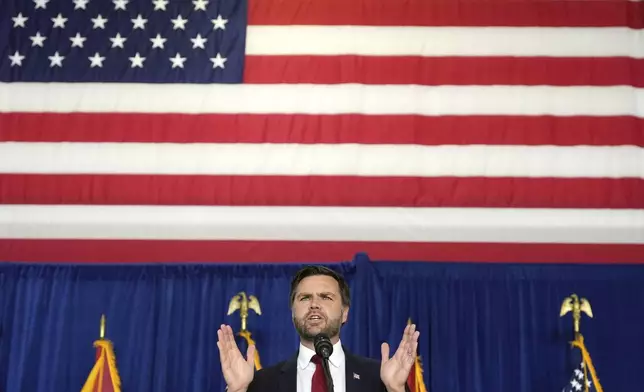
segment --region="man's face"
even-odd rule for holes
[[[301,338],[312,341],[317,334],[326,333],[330,338],[334,338],[338,337],[342,323],[346,322],[349,309],[343,306],[339,286],[335,279],[329,276],[322,275],[306,277],[299,284],[296,290],[292,308],[293,321],[296,329]]]

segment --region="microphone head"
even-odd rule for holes
[[[323,358],[329,358],[333,351],[333,346],[331,342],[329,337],[325,334],[322,333],[315,336],[314,341],[314,346],[316,354]]]

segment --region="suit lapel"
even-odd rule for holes
[[[366,381],[363,380],[363,375],[361,374],[361,370],[353,356],[345,350],[345,374],[346,392],[354,392],[363,391],[366,384]]]
[[[277,390],[281,392],[297,392],[297,353],[296,355],[283,364],[280,370],[281,370],[279,381],[278,380],[279,385]]]

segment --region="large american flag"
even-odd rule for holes
[[[619,0],[192,0],[0,0],[0,259],[35,261],[234,261],[347,260],[356,252],[368,252],[373,258],[453,261],[644,262],[644,9],[642,2]]]

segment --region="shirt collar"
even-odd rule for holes
[[[306,347],[300,342],[298,357],[297,361],[299,369],[305,369],[309,364],[313,355],[315,355],[315,351],[310,349]],[[339,339],[338,342],[333,345],[333,351],[329,359],[329,363],[338,369],[344,362],[345,357],[341,342]]]

